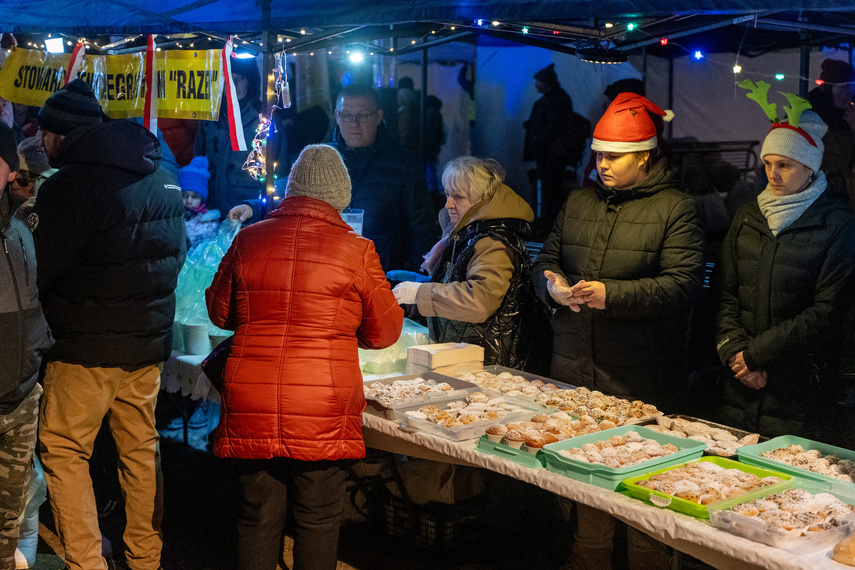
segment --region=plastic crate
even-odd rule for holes
[[[669,466],[700,457],[707,445],[697,440],[680,438],[664,434],[639,426],[630,425],[609,429],[546,445],[540,453],[544,456],[546,469],[552,472],[603,488],[615,491],[624,479],[652,470]],[[629,467],[613,468],[600,464],[584,463],[562,455],[558,451],[606,440],[613,435],[622,435],[630,431],[634,431],[640,434],[643,439],[656,441],[661,444],[671,443],[678,448],[678,452],[665,456],[655,458]]]
[[[756,518],[748,517],[732,512],[731,508],[737,504],[752,501],[744,496],[728,500],[709,507],[710,518],[713,525],[728,532],[765,544],[786,550],[795,554],[803,554],[834,545],[855,530],[855,522],[849,522],[839,527],[816,533],[811,536],[796,536],[770,531],[764,521]],[[820,493],[830,493],[846,504],[855,504],[855,497],[834,491],[829,484],[807,480],[796,481],[795,487],[801,488],[813,494]],[[772,492],[768,491],[755,499],[768,496]]]
[[[534,454],[525,449],[517,449],[500,442],[492,442],[485,434],[479,439],[475,449],[481,452],[504,458],[523,466],[535,469],[541,469],[544,467],[545,457],[542,452]]]
[[[837,455],[842,459],[846,459],[855,462],[855,451],[834,446],[804,438],[788,435],[777,437],[755,445],[742,447],[737,450],[739,461],[749,464],[780,471],[794,475],[799,478],[829,484],[831,488],[840,492],[855,496],[855,483],[845,481],[829,476],[761,456],[762,453],[797,444],[802,446],[805,451],[816,449],[823,455]]]
[[[628,478],[623,481],[623,485],[630,493],[634,497],[652,504],[658,507],[666,508],[698,518],[710,518],[709,508],[713,505],[704,505],[640,486],[639,482],[648,479],[654,475],[682,467],[689,461]],[[771,485],[739,496],[740,502],[750,500],[773,493],[792,486],[794,478],[790,475],[785,473],[740,463],[724,457],[707,456],[699,459],[695,462],[707,462],[715,464],[726,469],[734,469],[753,474],[760,478],[771,476],[780,477],[784,482]]]
[[[431,503],[424,505],[411,504],[391,494],[387,494],[385,505],[385,527],[387,535],[405,538],[415,543],[416,546],[427,549],[448,550],[474,542],[478,536],[479,525],[482,515],[482,510],[475,499],[455,504]]]

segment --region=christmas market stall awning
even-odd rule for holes
[[[713,33],[715,40],[728,39],[727,45],[716,46],[715,51],[732,50],[748,55],[808,43],[812,45],[832,45],[836,42],[849,42],[855,33],[855,0],[683,0],[377,0],[330,0],[322,2],[271,0],[3,0],[0,4],[0,32],[67,35],[72,38],[97,35],[199,34],[224,40],[227,35],[249,35],[274,32],[293,40],[287,51],[303,46],[321,47],[324,40],[347,42],[350,36],[363,36],[363,41],[394,36],[400,28],[412,27],[425,48],[449,32],[495,36],[537,46],[575,54],[575,50],[603,47],[629,53],[645,47],[659,51],[661,38]],[[748,27],[765,33],[743,34]],[[406,45],[403,51],[417,47]]]

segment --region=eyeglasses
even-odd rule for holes
[[[349,123],[355,120],[359,123],[365,123],[370,118],[376,114],[377,110],[373,111],[375,112],[369,113],[362,113],[354,114],[345,112],[337,111],[337,114],[341,122]]]
[[[13,180],[21,186],[29,186],[36,183],[40,180],[46,179],[46,177],[39,174],[35,174],[25,175],[20,174]]]

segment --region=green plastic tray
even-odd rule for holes
[[[656,506],[666,508],[698,518],[709,518],[708,505],[703,505],[644,487],[640,487],[637,483],[654,475],[678,468],[693,461],[689,461],[654,471],[651,471],[623,480],[623,484],[633,497],[643,500]],[[695,462],[710,462],[727,469],[735,469],[754,474],[761,478],[769,476],[776,476],[786,480],[782,483],[768,486],[758,490],[739,496],[739,502],[743,502],[774,493],[791,486],[794,482],[794,478],[790,475],[780,472],[752,466],[722,457],[705,456]]]
[[[479,451],[507,459],[523,466],[535,469],[543,469],[544,455],[542,451],[535,454],[528,452],[525,448],[521,449],[517,449],[500,442],[493,442],[484,434],[478,441],[476,448]]]
[[[777,437],[764,442],[739,448],[737,452],[740,461],[749,464],[777,470],[794,475],[799,478],[830,484],[832,488],[850,495],[855,495],[855,484],[771,459],[761,457],[762,453],[796,444],[801,445],[805,450],[816,449],[824,455],[834,454],[842,458],[855,462],[855,451],[850,450],[795,436],[786,435]]]
[[[624,479],[646,471],[679,463],[701,456],[707,445],[695,440],[675,437],[657,432],[641,426],[626,425],[546,445],[541,452],[544,456],[546,469],[552,472],[610,490],[616,490]],[[671,443],[677,447],[679,452],[624,468],[614,468],[599,464],[584,463],[561,455],[558,451],[581,446],[585,444],[605,440],[614,435],[621,435],[630,431],[638,432],[642,438],[654,440],[662,444]]]

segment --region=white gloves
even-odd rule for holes
[[[565,278],[551,271],[546,270],[543,275],[548,279],[547,290],[552,298],[559,304],[567,306],[575,312],[580,312],[580,299],[574,297],[574,291]]]
[[[404,281],[395,286],[392,291],[399,305],[410,304],[416,304],[417,295],[420,285],[420,283],[409,281]]]

